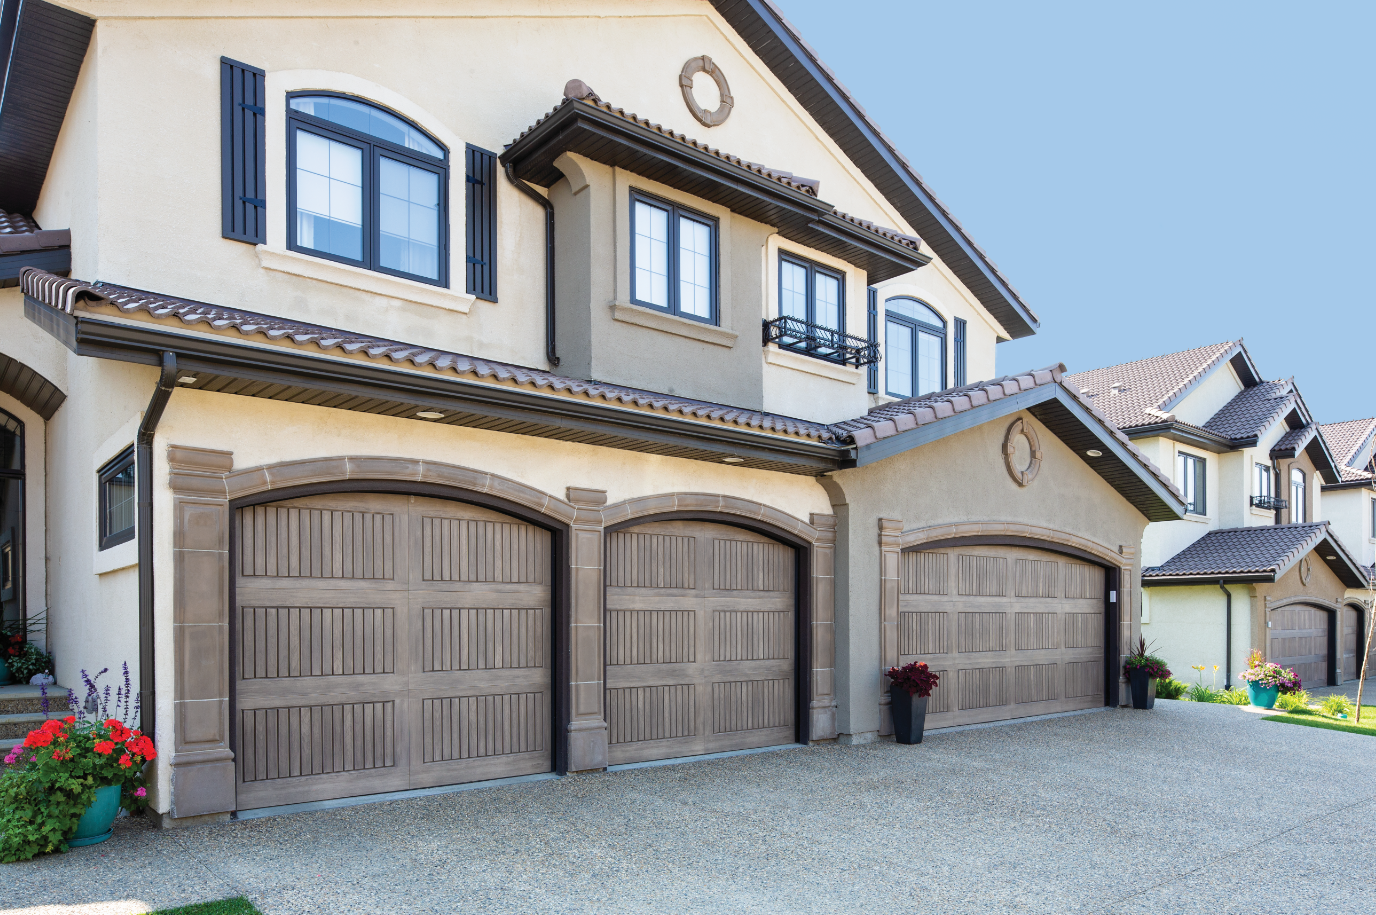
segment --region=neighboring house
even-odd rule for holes
[[[1147,522],[1180,518],[1185,507],[1172,483],[1051,367],[992,380],[995,342],[1034,334],[1038,320],[887,139],[767,2],[589,2],[574,15],[532,0],[504,4],[388,5],[385,17],[361,18],[285,1],[264,14],[186,0],[150,7],[4,2],[0,35],[12,35],[0,120],[0,206],[24,232],[71,231],[60,247],[21,251],[21,288],[0,290],[0,404],[11,523],[18,615],[46,610],[59,679],[130,659],[159,748],[155,807],[166,824],[315,800],[799,742],[872,740],[891,731],[883,670],[919,658],[943,673],[927,719],[932,728],[1119,703],[1121,660],[1136,635],[1137,548]]]
[[[1376,417],[1319,426],[1338,467],[1341,481],[1322,486],[1324,516],[1344,543],[1350,544],[1370,577],[1376,577],[1376,486]],[[1341,636],[1344,671],[1356,671],[1367,639],[1364,623],[1371,618],[1368,612],[1346,614]],[[1369,606],[1373,599],[1372,587],[1368,585],[1347,591],[1348,602],[1364,602]],[[1368,676],[1376,675],[1376,643],[1367,666]]]
[[[1219,665],[1218,685],[1234,684],[1253,648],[1279,664],[1294,668],[1305,684],[1320,686],[1355,678],[1359,672],[1346,635],[1360,629],[1362,609],[1351,589],[1364,587],[1365,571],[1360,556],[1349,551],[1343,529],[1329,522],[1327,488],[1340,482],[1341,471],[1293,380],[1264,381],[1240,339],[1067,376],[1067,380],[1103,412],[1158,466],[1170,468],[1188,506],[1185,519],[1151,524],[1143,537],[1142,630],[1180,680],[1196,681],[1192,666],[1206,665],[1205,684],[1213,682],[1213,665]]]

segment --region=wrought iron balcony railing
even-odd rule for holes
[[[1288,507],[1287,500],[1273,496],[1252,496],[1250,500],[1252,507],[1272,511],[1284,509]]]
[[[763,345],[773,342],[784,348],[843,365],[863,366],[880,362],[879,345],[833,329],[810,323],[795,317],[784,316],[763,323]]]

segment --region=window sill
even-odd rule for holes
[[[138,565],[137,537],[104,550],[97,550],[94,557],[93,568],[94,574],[101,575]]]
[[[256,249],[262,268],[302,277],[391,298],[435,307],[464,314],[468,312],[475,300],[474,296],[439,287],[317,258],[291,251],[259,245]]]
[[[674,334],[725,348],[733,348],[739,336],[735,331],[631,304],[617,302],[611,306],[613,320]]]
[[[764,357],[767,364],[783,367],[827,378],[849,384],[858,384],[864,375],[864,369],[856,367],[844,366],[798,353],[791,352],[772,345],[764,348]]]

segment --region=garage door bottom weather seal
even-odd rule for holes
[[[804,744],[793,743],[787,744],[697,755],[614,765],[607,766],[606,772],[613,772],[705,761],[770,752],[803,748]]]
[[[328,810],[367,804],[383,803],[398,800],[428,797],[470,790],[501,787],[559,778],[551,772],[451,785],[422,788],[260,808],[238,811],[230,815],[233,820],[244,820],[281,815]]]

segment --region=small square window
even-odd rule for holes
[[[136,502],[135,453],[132,446],[101,468],[98,475],[99,497],[99,549],[104,550],[133,539],[135,535],[136,517]]]

